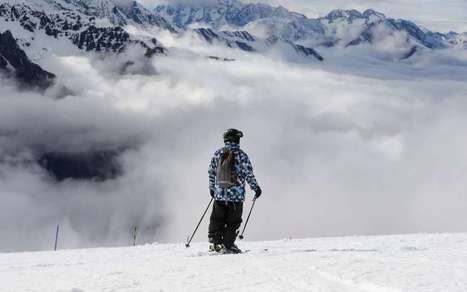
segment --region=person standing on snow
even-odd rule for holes
[[[215,152],[209,167],[209,183],[210,195],[215,200],[210,218],[209,230],[208,235],[210,244],[210,251],[229,253],[241,253],[241,251],[235,244],[238,230],[242,222],[243,204],[245,197],[245,180],[249,184],[251,189],[255,192],[255,200],[261,196],[262,191],[257,182],[253,173],[253,167],[246,153],[240,149],[240,138],[244,137],[241,131],[234,129],[228,129],[223,136],[225,146]]]

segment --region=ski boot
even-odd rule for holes
[[[209,249],[210,252],[216,252],[220,253],[224,251],[225,250],[225,246],[222,244],[210,244]]]
[[[242,253],[242,250],[238,248],[238,246],[234,244],[233,245],[229,247],[225,247],[224,251],[223,252],[223,253],[228,254],[238,254]]]

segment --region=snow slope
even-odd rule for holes
[[[241,242],[241,247],[252,251],[241,255],[209,255],[206,251],[207,243],[197,243],[187,250],[183,244],[157,244],[126,248],[116,248],[6,254],[0,254],[0,291],[217,291],[427,291],[467,291],[467,234],[420,234],[414,235],[363,237],[324,238],[265,242]]]

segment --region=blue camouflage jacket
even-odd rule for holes
[[[224,148],[222,148],[216,151],[211,161],[208,172],[209,176],[209,188],[215,192],[214,198],[216,201],[239,202],[243,202],[245,199],[245,180],[249,184],[251,189],[256,192],[258,188],[258,184],[253,173],[253,168],[248,156],[245,152],[241,150],[239,145],[231,142],[226,142],[225,147],[235,152],[235,169],[237,176],[237,185],[224,190],[216,183],[216,175],[218,163]]]

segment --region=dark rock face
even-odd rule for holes
[[[227,58],[223,58],[215,56],[208,56],[207,58],[211,60],[218,61],[230,62],[234,62],[235,60],[236,59]]]
[[[219,40],[220,39],[219,35],[215,33],[212,29],[208,28],[199,28],[194,30],[196,33],[206,41],[210,43],[211,43],[215,40]]]
[[[75,153],[55,152],[42,154],[38,160],[38,164],[43,168],[55,179],[60,182],[67,179],[103,181],[116,178],[122,174],[122,168],[118,160],[119,151],[110,150],[103,150],[101,151],[95,151],[79,153]]]
[[[150,58],[154,56],[154,55],[158,55],[167,54],[167,50],[164,47],[160,46],[156,46],[152,48],[148,47],[142,46],[146,48],[145,58],[146,57]]]
[[[415,46],[411,48],[409,52],[408,52],[403,56],[402,56],[401,60],[409,59],[410,58],[416,54],[419,50],[418,47]]]
[[[244,51],[251,52],[255,51],[254,48],[247,44],[243,42],[237,41],[235,41],[236,46],[242,50]]]
[[[0,68],[9,75],[13,75],[17,81],[28,87],[36,87],[44,89],[52,85],[55,75],[42,69],[39,65],[31,62],[24,51],[20,49],[15,39],[9,30],[0,34]]]
[[[18,21],[23,28],[31,32],[34,32],[38,30],[43,30],[48,35],[56,38],[63,35],[68,35],[68,31],[77,31],[83,27],[83,20],[79,14],[69,11],[67,11],[62,14],[48,14],[43,11],[39,11],[33,10],[26,5],[11,5],[6,3],[4,4],[0,4],[0,16],[2,17],[7,21]]]
[[[202,39],[211,44],[215,41],[225,43],[226,46],[230,48],[238,48],[244,51],[249,52],[254,52],[255,50],[254,48],[242,40],[253,42],[256,40],[252,35],[247,32],[239,32],[241,31],[230,32],[226,31],[218,33],[214,32],[211,28],[199,28],[193,31],[198,34]]]
[[[8,64],[8,63],[4,57],[2,56],[0,56],[0,69],[6,69]]]
[[[306,57],[313,57],[320,61],[323,61],[324,59],[316,50],[312,48],[304,47],[304,46],[291,43],[290,43],[297,53]]]
[[[146,49],[145,57],[149,57],[159,54],[164,54],[168,51],[155,39],[151,39],[150,44],[137,40],[132,40],[129,34],[121,27],[100,27],[90,26],[85,30],[72,36],[72,42],[80,49],[88,51],[120,53],[124,52],[128,45],[138,45]]]
[[[90,26],[85,30],[77,34],[72,37],[72,42],[80,49],[87,51],[108,52],[112,52],[121,53],[125,49],[125,45],[129,42],[130,38],[129,34],[120,27],[114,27],[98,28],[94,26]]]
[[[233,38],[237,38],[242,39],[247,41],[252,42],[256,41],[256,38],[248,32],[246,31],[222,31],[222,33],[228,36]]]

